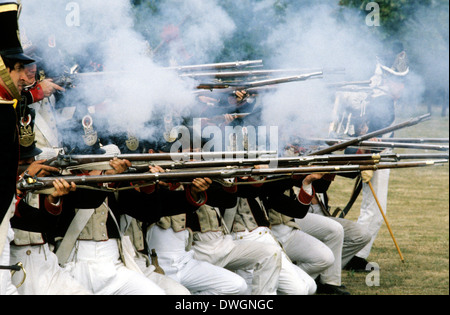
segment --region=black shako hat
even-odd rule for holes
[[[16,61],[16,60],[25,64],[33,63],[35,60],[24,54],[24,52],[21,44],[18,21],[18,16],[19,4],[12,2],[8,2],[4,3],[0,2],[0,55],[11,60]]]

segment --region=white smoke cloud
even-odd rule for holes
[[[376,56],[381,50],[382,45],[371,35],[367,26],[363,24],[354,11],[349,11],[345,14],[339,13],[337,4],[320,4],[314,5],[309,4],[286,10],[285,22],[277,26],[267,37],[267,45],[278,53],[267,60],[273,67],[299,69],[323,68],[325,72],[322,80],[316,80],[294,83],[281,87],[274,93],[264,99],[265,109],[264,120],[269,124],[282,126],[287,134],[308,137],[327,137],[328,126],[332,119],[332,113],[334,102],[334,89],[327,88],[326,84],[333,82],[352,81],[368,81],[373,74],[376,64]],[[325,71],[330,68],[345,68],[345,75],[333,75]]]
[[[155,60],[169,61],[174,65],[212,63],[215,57],[220,54],[224,47],[224,43],[236,30],[236,26],[233,20],[219,4],[221,2],[214,0],[172,0],[158,3],[158,10],[157,14],[150,12],[146,9],[145,2],[142,6],[137,8],[138,16],[140,16],[139,23],[136,27],[153,39],[153,47]]]
[[[323,79],[279,85],[274,92],[259,98],[263,108],[263,124],[280,126],[288,134],[320,134],[326,130],[332,118],[334,91],[325,85],[331,82],[369,80],[375,69],[377,58],[389,50],[377,38],[373,29],[366,25],[358,10],[340,7],[337,1],[307,1],[303,2],[271,0],[236,1],[226,0],[176,0],[151,2],[156,8],[150,10],[145,0],[140,7],[133,8],[128,0],[92,1],[82,0],[72,1],[50,0],[41,1],[23,0],[23,11],[20,24],[34,44],[47,47],[49,35],[53,35],[61,55],[73,55],[73,59],[89,57],[101,59],[105,71],[122,72],[103,80],[90,82],[86,88],[80,89],[85,100],[109,99],[108,120],[116,128],[131,127],[144,133],[153,133],[145,124],[157,112],[167,113],[172,110],[180,114],[196,104],[192,93],[197,82],[180,78],[176,72],[165,70],[162,66],[233,61],[235,60],[217,60],[226,49],[229,56],[246,56],[247,50],[242,41],[230,39],[248,38],[250,43],[256,46],[255,59],[263,59],[265,69],[293,68],[345,68],[345,75],[325,74]],[[406,102],[421,102],[427,84],[442,87],[448,86],[448,32],[437,37],[429,35],[435,33],[436,14],[449,14],[423,9],[418,16],[419,25],[410,26],[404,33],[407,50],[430,71],[420,71],[412,65],[407,81]],[[74,4],[80,8],[79,20],[72,18],[73,8],[67,4]],[[439,44],[436,50],[436,41],[446,42],[447,46]],[[53,63],[53,54],[47,58]],[[280,10],[286,13],[280,17]],[[425,37],[427,44],[422,44]]]
[[[153,62],[148,53],[148,43],[134,28],[131,2],[125,0],[93,1],[84,0],[70,1],[51,0],[41,1],[30,1],[24,0],[21,18],[21,27],[35,46],[42,49],[41,57],[49,66],[56,62],[55,55],[62,55],[64,60],[74,60],[71,64],[58,64],[60,73],[64,70],[61,66],[71,67],[75,63],[91,61],[101,63],[105,72],[111,72],[115,74],[100,77],[96,76],[91,80],[84,78],[71,95],[75,96],[85,102],[84,106],[93,106],[105,100],[108,107],[103,113],[107,113],[108,128],[114,131],[132,129],[139,137],[150,139],[154,131],[144,127],[146,123],[154,117],[155,113],[169,114],[173,111],[178,112],[192,105],[194,101],[192,91],[195,83],[186,79],[181,79],[175,72],[164,69]],[[47,44],[49,38],[54,38],[56,47],[52,49]],[[101,129],[106,126],[96,126]]]
[[[448,107],[449,97],[449,8],[448,1],[432,1],[431,5],[417,5],[413,13],[404,24],[401,31],[401,39],[410,58],[411,62],[411,70],[416,79],[412,82],[408,84],[408,99],[404,102],[409,104],[409,108],[404,109],[415,109],[418,104],[424,103],[428,106],[435,105],[439,105]]]

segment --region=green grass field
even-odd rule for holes
[[[392,238],[385,224],[381,228],[368,260],[377,263],[380,268],[378,275],[366,273],[358,273],[343,271],[343,282],[351,293],[355,295],[449,295],[449,166],[447,165],[421,168],[396,169],[391,171],[389,186],[389,196],[387,210],[387,219],[406,262],[402,263]],[[443,117],[436,111],[430,120],[415,126],[406,128],[396,132],[396,137],[412,137],[423,138],[430,137],[449,138],[449,116]],[[336,181],[329,190],[330,204],[333,210],[337,207],[343,208],[346,204],[353,188],[354,180],[337,177]],[[361,200],[361,194],[346,218],[354,221],[358,219]],[[426,108],[421,108],[409,116],[399,113],[396,120],[400,122],[426,113]],[[439,151],[397,150],[396,148],[395,153],[435,153]],[[379,285],[369,286],[367,283],[379,278]]]

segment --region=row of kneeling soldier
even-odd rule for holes
[[[170,118],[159,125],[160,135],[155,136],[159,141],[140,142],[128,134],[124,137],[93,130],[93,117],[85,110],[72,126],[77,130],[83,145],[75,145],[63,137],[58,121],[54,93],[65,90],[48,79],[37,80],[37,62],[40,58],[31,50],[24,50],[18,36],[18,4],[8,2],[0,5],[0,128],[7,159],[0,181],[0,267],[0,294],[45,295],[187,295],[191,294],[228,295],[275,295],[350,294],[341,283],[342,270],[373,238],[358,222],[327,216],[320,197],[327,192],[336,175],[313,174],[297,176],[275,182],[267,181],[263,178],[235,178],[233,185],[224,186],[206,177],[194,179],[191,183],[171,183],[143,184],[137,188],[125,189],[130,183],[103,184],[101,189],[90,189],[56,178],[50,193],[23,192],[16,189],[16,181],[26,176],[49,176],[61,170],[44,163],[67,145],[71,153],[89,153],[115,155],[125,152],[169,152],[172,140]],[[245,118],[232,117],[215,99],[199,97],[199,102],[205,106],[197,114],[209,117],[225,116],[219,124],[214,118],[205,123],[221,126],[225,124],[245,125]],[[129,160],[113,158],[106,169],[93,169],[82,172],[84,176],[124,174],[132,166]],[[254,101],[243,91],[237,91],[234,99],[226,100],[244,113],[253,111]],[[165,173],[161,167],[152,165],[147,172]],[[17,269],[22,268],[12,275],[9,269]]]

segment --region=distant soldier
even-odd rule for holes
[[[390,127],[395,121],[396,104],[401,97],[404,89],[404,78],[409,72],[407,57],[402,45],[398,44],[394,49],[395,57],[392,67],[384,66],[379,59],[375,72],[371,79],[372,92],[368,96],[368,101],[364,109],[364,114],[361,121],[362,127],[356,128],[360,132],[355,135],[357,136]],[[344,268],[357,271],[366,271],[368,263],[367,260],[379,230],[384,222],[376,201],[374,195],[375,194],[384,212],[386,213],[390,170],[367,171],[361,172],[362,182],[362,199],[360,215],[357,221],[360,224],[371,234],[371,241],[359,252],[354,257]],[[393,133],[383,135],[383,138],[394,137]],[[356,153],[371,153],[361,149]],[[390,149],[386,149],[383,153],[389,153]],[[371,190],[369,183],[373,186],[374,191]]]

